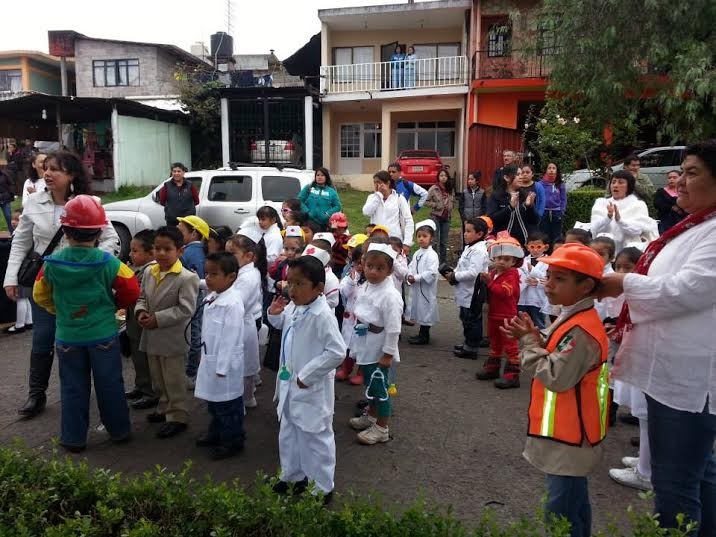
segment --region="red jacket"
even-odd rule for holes
[[[504,272],[497,275],[495,271],[490,271],[490,280],[487,285],[488,291],[489,318],[498,319],[509,319],[517,316],[517,307],[520,294],[520,277],[517,268],[511,268]]]

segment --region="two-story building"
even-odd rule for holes
[[[61,95],[60,70],[60,59],[39,51],[13,50],[0,52],[0,99],[12,98],[32,92],[36,92]],[[73,62],[69,62],[68,69],[70,85],[74,85],[74,67]]]
[[[469,91],[470,69],[468,58],[468,33],[472,0],[441,0],[426,2],[319,10],[318,15],[321,22],[321,100],[323,108],[323,165],[331,169],[336,178],[360,189],[372,189],[372,177],[375,172],[388,166],[402,150],[433,149],[438,151],[444,163],[459,176],[464,173],[466,95]],[[410,46],[415,51],[414,59],[396,63],[390,59],[398,45],[403,52]]]

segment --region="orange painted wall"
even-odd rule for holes
[[[544,92],[531,92],[487,93],[480,93],[476,95],[477,101],[477,114],[476,123],[486,125],[512,129],[516,129],[518,105],[519,101],[543,100],[545,96]]]

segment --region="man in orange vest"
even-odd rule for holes
[[[523,455],[531,464],[545,473],[548,497],[545,509],[547,518],[563,516],[571,523],[571,537],[588,537],[591,533],[591,508],[589,500],[587,476],[602,458],[602,443],[607,431],[609,402],[607,360],[608,341],[605,330],[594,307],[593,296],[599,287],[603,269],[603,260],[589,247],[579,244],[566,244],[540,260],[549,265],[545,292],[551,304],[562,305],[561,314],[547,331],[545,340],[526,313],[504,322],[503,332],[520,340],[522,369],[533,374],[528,420],[528,436]]]

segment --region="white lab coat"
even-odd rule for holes
[[[262,302],[261,275],[252,262],[240,268],[237,279],[234,284],[234,288],[238,291],[244,306],[244,355],[245,361],[244,376],[248,377],[259,373],[260,369],[258,334],[256,327],[256,319],[262,318]]]
[[[351,357],[355,357],[355,350],[353,347],[352,341],[355,335],[355,327],[356,323],[355,310],[355,305],[359,288],[363,284],[358,284],[361,274],[357,272],[353,279],[349,273],[340,281],[340,293],[343,299],[344,307],[343,321],[341,331],[346,346],[350,351]]]
[[[454,294],[456,303],[459,307],[470,308],[474,291],[475,283],[480,273],[488,271],[489,259],[485,241],[478,241],[464,249],[455,268],[454,275],[455,279],[458,283],[454,287]]]
[[[534,266],[532,266],[532,256],[527,256],[522,265],[518,270],[520,274],[520,297],[518,303],[519,306],[534,306],[540,308],[541,313],[545,309],[549,308],[549,311],[552,311],[546,296],[543,282],[531,287],[527,282],[527,278],[536,278],[540,280],[547,278],[547,271],[548,267],[545,263],[539,262]]]
[[[397,256],[393,263],[393,269],[392,276],[395,287],[402,296],[402,287],[408,272],[408,261],[406,256],[401,252]]]
[[[364,215],[370,218],[371,223],[378,225],[383,225],[389,229],[389,235],[401,238],[404,244],[411,247],[413,243],[414,222],[409,205],[404,197],[393,190],[385,201],[381,193],[376,192],[369,194],[362,211]]]
[[[329,267],[326,267],[325,272],[326,272],[324,288],[324,296],[329,307],[333,310],[338,306],[340,297],[339,291],[340,283],[337,277]]]
[[[437,303],[437,290],[439,259],[437,253],[430,247],[422,248],[415,253],[409,265],[408,276],[412,275],[416,280],[410,287],[411,299],[410,308],[406,313],[406,317],[421,325],[431,326],[439,322],[439,317]]]
[[[403,301],[401,295],[395,288],[391,278],[387,278],[377,285],[367,282],[359,288],[354,311],[357,322],[384,328],[379,334],[369,331],[363,337],[356,334],[353,339],[356,355],[356,362],[361,365],[377,363],[383,354],[391,354],[395,363],[400,361],[398,342],[402,326]]]
[[[602,321],[608,317],[609,302],[613,299],[609,298],[605,298],[603,299],[594,301],[594,305],[599,317]],[[609,263],[605,265],[603,271],[603,275],[614,273],[613,267]]]
[[[301,430],[310,433],[317,433],[331,427],[334,408],[334,382],[335,370],[342,362],[346,353],[346,347],[338,327],[334,312],[329,307],[324,296],[320,296],[309,305],[288,307],[279,315],[268,315],[269,322],[276,328],[283,331],[282,338],[281,361],[291,374],[290,380],[282,381],[277,376],[275,396],[278,419],[284,419],[284,405],[290,405],[290,419]],[[308,388],[302,389],[296,384],[299,378]]]
[[[273,224],[264,234],[263,237],[266,248],[267,264],[270,266],[277,257],[282,253],[283,247],[283,238],[280,230],[277,224]]]
[[[196,379],[195,397],[208,401],[218,402],[234,400],[243,395],[244,359],[243,347],[244,335],[244,305],[238,292],[233,286],[220,294],[212,293],[206,298],[203,314],[202,331],[202,355]]]
[[[591,214],[590,231],[595,238],[599,233],[610,233],[614,238],[617,253],[627,246],[637,246],[643,249],[643,242],[649,243],[659,236],[657,224],[649,215],[648,208],[644,202],[632,194],[618,201],[613,198],[599,198],[595,200]],[[610,203],[616,204],[620,214],[620,221],[608,217],[608,207]]]

